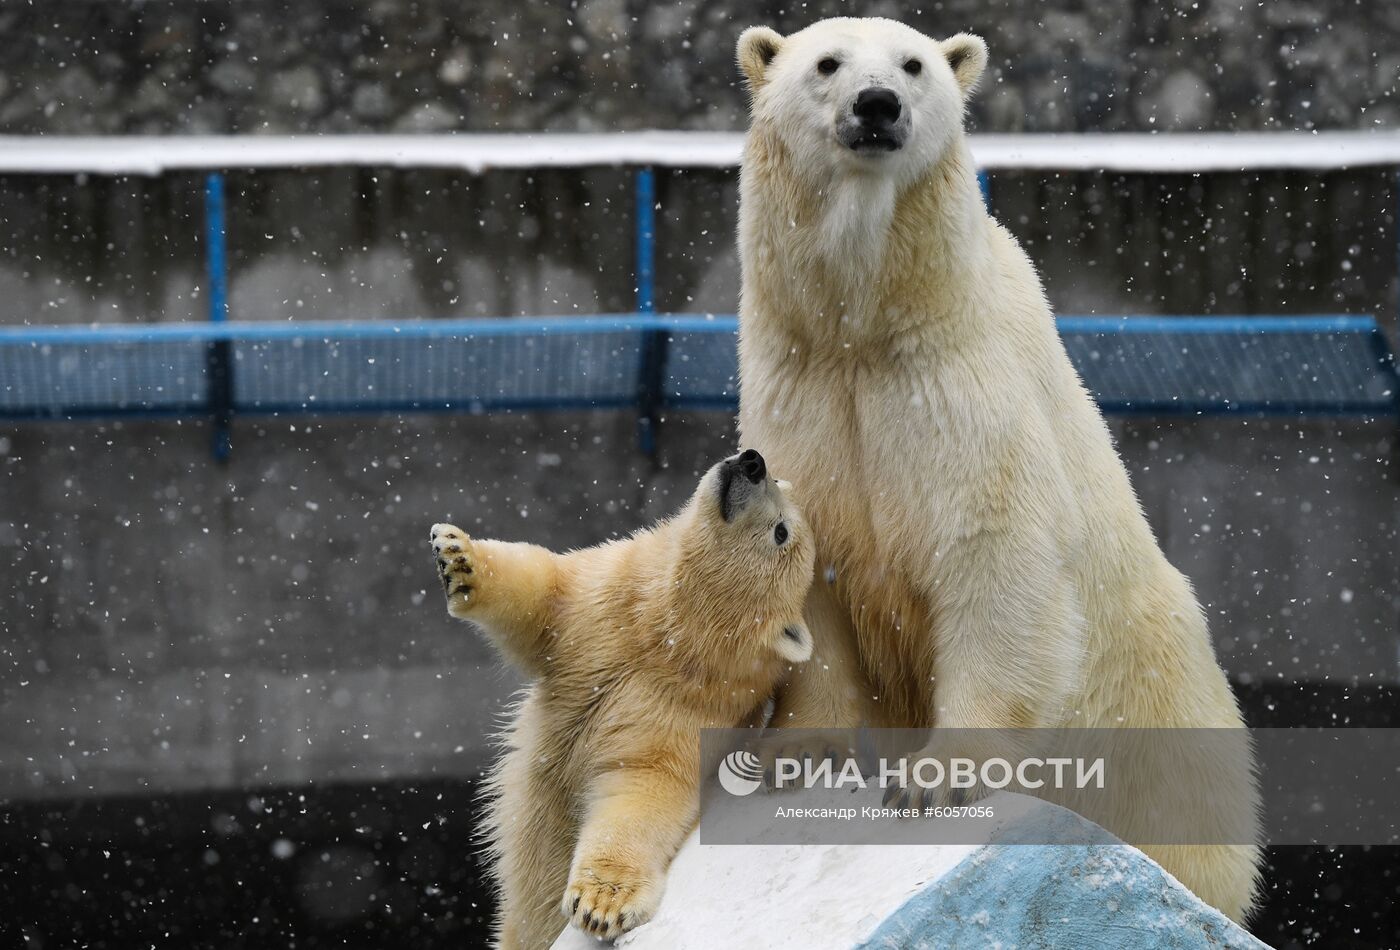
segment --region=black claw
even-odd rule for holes
[[[573,901],[572,906],[570,912],[570,916],[572,916],[576,913],[581,900],[581,896],[576,896]]]
[[[582,921],[583,927],[591,929],[593,925],[593,920],[591,912],[585,911]]]
[[[959,788],[954,789],[949,789],[948,796],[949,803],[954,806],[958,806],[966,804],[970,795],[970,790]]]
[[[771,789],[775,787],[775,774],[773,768],[765,768],[763,774],[763,780],[766,787]]]

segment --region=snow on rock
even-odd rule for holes
[[[884,845],[702,845],[693,833],[673,862],[661,908],[651,922],[619,939],[616,946],[637,950],[703,950],[718,947],[806,950],[816,947],[904,948],[983,947],[1168,948],[1172,950],[1253,949],[1265,946],[1194,896],[1142,852],[1122,844],[1020,844],[1033,822],[1035,839],[1074,842],[1103,839],[1104,833],[1067,810],[1016,795],[994,795],[999,821],[985,845],[898,845],[898,822],[888,822]],[[553,950],[592,950],[600,941],[569,926],[558,938]],[[880,805],[880,790],[872,787],[857,804]]]
[[[697,833],[688,840],[673,863],[661,909],[653,921],[616,941],[618,946],[637,950],[764,946],[775,950],[854,946],[910,898],[951,871],[977,849],[972,846],[700,846]],[[554,945],[555,950],[597,950],[598,940],[569,926]]]

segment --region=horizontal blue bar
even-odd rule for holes
[[[262,403],[234,404],[237,416],[334,415],[354,414],[379,415],[390,413],[450,412],[469,414],[491,414],[514,411],[551,411],[621,409],[635,407],[635,400],[629,396],[617,397],[492,397],[488,399],[438,400],[400,400],[351,402]]]
[[[1372,316],[1326,315],[1268,316],[1064,316],[1056,319],[1060,333],[1097,333],[1104,334],[1127,333],[1150,334],[1199,333],[1203,334],[1298,333],[1363,333],[1378,330],[1377,322]]]
[[[141,404],[81,406],[40,406],[0,407],[0,419],[37,422],[52,421],[183,417],[208,415],[208,402],[169,404],[157,406]]]
[[[738,319],[732,315],[675,314],[671,315],[621,314],[617,315],[423,320],[316,321],[288,323],[241,321],[212,325],[208,323],[123,324],[70,326],[0,327],[0,345],[39,344],[178,342],[205,342],[213,340],[331,339],[366,339],[480,336],[485,337],[560,334],[596,334],[666,330],[694,333],[735,333]]]
[[[491,414],[514,411],[548,411],[624,409],[635,407],[635,398],[626,397],[493,397],[488,399],[438,400],[401,400],[350,402],[250,403],[235,402],[232,408],[236,416],[262,417],[277,416],[415,413],[436,412],[469,414]],[[193,416],[208,415],[207,403],[157,406],[66,406],[55,408],[0,408],[0,419],[39,421],[87,420],[109,418]]]
[[[1106,399],[1097,402],[1101,411],[1109,415],[1136,416],[1259,416],[1277,417],[1373,415],[1377,418],[1394,419],[1395,403],[1388,399],[1365,400],[1256,402],[1252,401],[1230,402],[1179,402],[1152,400],[1132,401]]]
[[[670,331],[690,333],[735,333],[738,319],[732,315],[673,314],[669,315],[619,314],[615,315],[394,321],[380,320],[279,323],[268,322],[186,323],[11,327],[0,328],[0,345],[25,346],[48,344],[198,342],[225,340],[247,341],[297,339],[318,340],[450,337],[489,337],[560,334],[590,335],[621,332]],[[1198,333],[1202,334],[1369,333],[1379,329],[1373,316],[1307,315],[1303,316],[1127,316],[1123,317],[1065,316],[1056,320],[1060,333],[1135,334]]]

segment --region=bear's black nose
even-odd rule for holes
[[[868,125],[889,125],[897,121],[901,113],[901,103],[896,93],[889,89],[881,87],[871,87],[861,91],[858,95],[853,108],[853,114]]]
[[[763,480],[766,475],[766,464],[761,454],[752,449],[746,449],[734,460],[738,470],[751,484],[757,484]]]

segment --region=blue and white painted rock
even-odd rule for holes
[[[1171,950],[1255,950],[1266,946],[1193,895],[1141,851],[1123,844],[1017,844],[1032,821],[1037,839],[1080,842],[1105,836],[1069,810],[1018,796],[1000,794],[988,800],[1009,817],[982,845],[749,845],[702,846],[693,834],[673,862],[663,902],[654,920],[616,941],[629,950],[706,950],[717,947],[807,950],[814,948],[1076,948],[1167,948]],[[554,945],[554,950],[592,950],[598,940],[569,927]],[[869,803],[879,805],[878,788]]]

